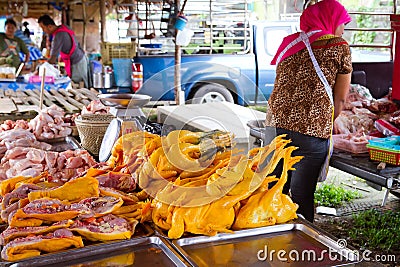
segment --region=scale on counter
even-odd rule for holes
[[[97,96],[103,104],[110,107],[109,112],[116,117],[110,123],[103,138],[99,153],[99,160],[103,162],[107,161],[111,155],[111,151],[116,141],[121,135],[144,129],[147,119],[141,108],[150,101],[151,97],[147,95],[133,94],[101,94]]]

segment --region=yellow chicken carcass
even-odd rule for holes
[[[99,196],[99,182],[96,178],[92,177],[83,176],[67,182],[63,185],[59,187],[50,189],[44,190],[33,191],[28,194],[29,201],[31,201],[45,197],[54,198],[71,202],[78,202],[86,198]]]
[[[229,159],[221,160],[215,164],[211,164],[221,168],[211,168],[216,172],[206,172],[200,176],[185,178],[178,177],[175,181],[165,184],[164,187],[157,191],[155,198],[164,203],[167,203],[174,206],[195,207],[208,204],[224,196],[241,179],[243,173],[242,169],[246,167],[246,161],[242,161],[240,165],[238,158],[242,158],[244,155],[239,155]],[[207,185],[209,180],[215,181],[211,185]],[[223,174],[227,172],[228,176]],[[221,179],[219,179],[222,175],[224,175]]]
[[[164,147],[159,147],[152,153],[148,159],[142,166],[139,173],[138,178],[138,183],[139,187],[143,189],[147,194],[154,197],[157,192],[158,192],[167,186],[169,181],[173,182],[178,176],[181,171],[173,166],[169,164],[165,158]]]
[[[171,228],[172,214],[174,207],[162,202],[157,200],[158,199],[153,199],[152,204],[153,208],[152,209],[152,221],[159,227],[164,230],[168,230]]]
[[[265,179],[272,180],[276,178],[270,177],[266,178],[273,170],[282,157],[283,158],[287,149],[283,149],[289,141],[282,138],[285,136],[278,136],[270,145],[263,148],[252,154],[252,158],[249,159],[243,155],[236,155],[230,158],[229,164],[217,170],[206,179],[193,180],[189,182],[184,179],[179,178],[173,183],[169,184],[156,195],[156,200],[163,204],[153,210],[157,225],[163,225],[163,229],[168,230],[168,236],[171,238],[179,238],[186,232],[195,234],[214,235],[219,232],[231,232],[231,227],[235,220],[240,208],[240,202],[248,198],[265,183]]]
[[[136,131],[136,132],[125,134],[118,138],[112,149],[111,155],[107,163],[110,167],[115,167],[123,165],[128,165],[132,164],[136,161],[137,155],[142,148],[144,147],[148,148],[148,143],[154,139],[160,138],[160,136],[146,132],[142,131]]]
[[[195,132],[187,130],[174,130],[176,131],[171,131],[163,141],[163,146],[169,147],[177,143],[188,143],[197,145],[207,139],[212,139],[217,147],[225,148],[233,146],[233,135],[227,132],[219,130],[210,131],[206,132]]]
[[[292,200],[286,195],[282,193],[283,187],[287,180],[288,170],[294,170],[293,165],[301,160],[302,156],[291,157],[291,152],[297,148],[292,146],[284,149],[284,164],[282,174],[277,183],[270,189],[253,194],[248,200],[245,205],[240,208],[232,228],[236,230],[241,229],[272,225],[276,223],[283,223],[295,218],[297,218],[296,212],[298,205],[292,202]]]
[[[151,209],[151,205],[150,201],[145,201],[147,202],[139,202],[135,204],[129,205],[125,205],[120,207],[111,213],[114,215],[128,219],[130,218],[135,219],[140,222],[151,221],[151,216],[152,214]]]
[[[284,147],[289,141],[284,139],[284,135],[280,135],[273,140],[269,145],[257,150],[256,153],[250,152],[252,154],[247,158],[242,155],[232,157],[230,165],[235,167],[226,169],[220,169],[216,171],[216,175],[210,177],[207,182],[207,191],[211,194],[218,194],[225,193],[229,195],[235,195],[249,192],[253,192],[265,183],[266,178],[274,169],[284,154]]]
[[[212,236],[220,232],[224,232],[229,233],[233,231],[230,229],[235,219],[235,211],[234,206],[241,200],[248,196],[246,193],[245,195],[225,196],[208,204],[196,207],[174,207],[171,223],[171,227],[168,232],[168,237],[174,239],[180,238],[183,234],[185,232],[196,234],[200,234]]]
[[[47,171],[43,171],[39,176],[33,177],[27,176],[29,177],[22,176],[18,176],[7,179],[0,182],[0,194],[1,196],[5,196],[5,194],[10,192],[17,188],[23,184],[30,183],[35,183],[35,184],[41,181],[45,181],[48,177],[49,175]]]
[[[226,158],[231,154],[220,152],[231,144],[230,139],[230,135],[224,132],[218,131],[203,133],[198,133],[185,130],[176,130],[161,139],[161,146],[157,147],[146,159],[138,173],[138,181],[139,187],[143,189],[150,195],[154,197],[157,193],[167,187],[169,183],[173,184],[180,174],[184,172],[183,178],[190,178],[190,180],[182,181],[178,183],[186,183],[197,180],[205,180],[214,172],[215,166],[227,165]]]
[[[171,226],[168,232],[168,237],[175,239],[181,237],[185,231],[194,234],[214,235],[220,232],[232,232],[230,229],[234,221],[238,207],[240,201],[249,197],[258,186],[252,186],[256,175],[250,168],[254,162],[241,155],[232,158],[232,164],[219,170],[219,175],[215,175],[215,179],[204,187],[191,188],[189,184],[186,184],[182,187],[170,187],[170,191],[163,190],[156,196],[166,203],[170,203],[174,208],[172,211]],[[180,193],[174,195],[174,191]]]
[[[235,217],[235,205],[242,199],[246,198],[251,192],[242,195],[228,196],[216,196],[208,194],[205,186],[207,180],[200,179],[188,182],[179,178],[173,183],[169,183],[165,188],[158,192],[153,202],[153,209],[152,218],[154,223],[161,228],[168,231],[169,238],[178,238],[182,236],[184,232],[188,232],[196,234],[213,235],[219,232],[231,232],[230,229]]]
[[[218,151],[223,151],[234,144],[232,143],[233,136],[229,133],[218,130],[206,132],[193,132],[186,130],[176,130],[169,133],[161,142],[168,160],[172,165],[179,169],[191,172],[196,172],[204,169],[204,166],[207,166],[211,164],[215,158]]]

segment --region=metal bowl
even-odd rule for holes
[[[101,94],[97,96],[103,104],[107,106],[120,107],[143,106],[149,102],[151,98],[151,96],[139,94]]]

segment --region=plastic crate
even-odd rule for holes
[[[107,65],[112,64],[112,59],[115,58],[132,58],[135,56],[136,52],[137,45],[134,41],[130,43],[101,43],[101,52],[102,60],[103,64]]]
[[[395,151],[399,151],[400,153],[400,136],[390,136],[392,137],[379,138],[375,138],[371,140],[369,140],[369,145],[375,147],[388,150]]]
[[[29,83],[41,83],[42,79],[42,76],[34,75],[33,75],[29,77]],[[48,84],[54,84],[55,80],[56,79],[52,76],[45,76],[45,80],[44,82]]]
[[[395,165],[400,165],[400,136],[392,136],[394,137],[381,138],[377,138],[370,140],[367,146],[369,153],[370,159],[372,160],[389,163]]]

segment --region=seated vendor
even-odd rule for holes
[[[1,62],[1,64],[7,64],[12,66],[18,68],[21,63],[20,57],[19,56],[19,52],[23,52],[25,55],[24,62],[28,62],[30,54],[28,49],[24,42],[19,38],[14,35],[17,28],[16,22],[12,19],[7,19],[5,22],[5,33],[0,33],[0,58],[6,58],[5,62]]]

